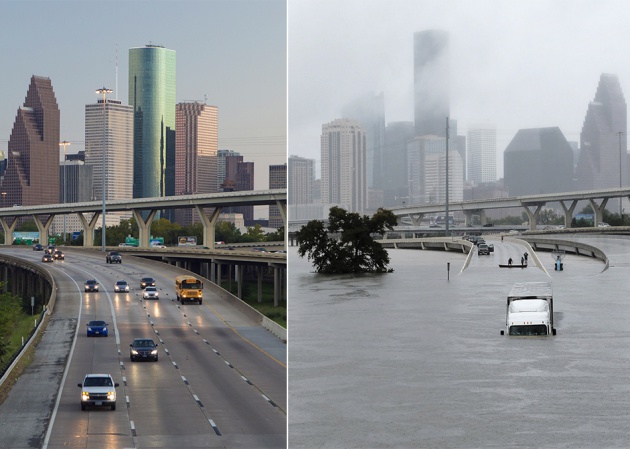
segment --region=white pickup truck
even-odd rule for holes
[[[116,410],[116,392],[115,388],[120,385],[114,382],[112,376],[108,374],[87,374],[84,379],[83,383],[77,384],[81,389],[81,409],[86,410],[88,406],[109,406],[112,410]]]
[[[507,298],[506,323],[506,329],[501,331],[501,335],[507,334],[513,336],[527,336],[556,335],[556,330],[553,321],[553,296],[551,282],[522,282],[515,283]]]

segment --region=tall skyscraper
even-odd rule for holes
[[[107,99],[105,103],[100,98],[97,103],[85,105],[85,165],[92,167],[92,185],[91,200],[103,200],[103,176],[105,176],[105,200],[129,199],[133,197],[133,110],[131,106],[122,104],[121,101]],[[132,215],[127,212],[117,212],[110,215],[119,217],[110,224],[115,224],[121,219],[129,219]],[[105,157],[103,158],[103,149],[105,149]],[[103,159],[106,167],[103,170]]]
[[[176,51],[155,45],[129,49],[129,104],[133,107],[134,121],[134,159],[133,194],[135,198],[170,196],[175,194],[175,133],[176,79]]]
[[[573,179],[573,151],[559,127],[549,127],[551,128],[520,129],[504,151],[504,181],[510,196],[530,195],[563,192],[571,191]]]
[[[358,122],[350,119],[338,119],[323,125],[321,140],[321,195],[322,203],[328,207],[337,205],[351,212],[364,213],[367,204],[366,161],[366,135],[364,130]]]
[[[293,155],[288,157],[288,207],[313,203],[313,185],[315,178],[315,160]]]
[[[414,33],[414,110],[415,136],[432,135],[445,137],[446,133],[445,126],[445,118],[450,116],[449,83],[449,39],[447,31],[435,30],[429,30]],[[450,136],[457,135],[451,131]]]
[[[626,186],[630,184],[627,174],[627,108],[624,96],[617,76],[612,74],[601,74],[594,100],[588,106],[580,138],[580,154],[576,171],[576,187],[580,190],[586,190]]]
[[[407,167],[407,148],[408,142],[412,139],[414,132],[413,122],[392,122],[387,124],[385,139],[385,145],[383,165],[383,177],[384,205],[387,207],[401,207],[403,204],[410,205],[409,196],[409,179]]]
[[[468,153],[467,162],[468,166],[467,175],[468,180],[478,184],[489,182],[494,182],[497,180],[496,161],[496,126],[492,125],[475,125],[470,128],[468,132]]]
[[[287,163],[280,165],[269,165],[269,189],[286,189],[287,185]],[[269,227],[274,228],[279,228],[284,226],[284,221],[277,205],[269,205]]]
[[[193,103],[179,103],[176,107],[175,193],[175,195],[186,195],[200,193],[213,193],[218,191],[217,184],[218,121],[218,107],[195,102]],[[199,220],[194,209],[187,208],[175,211],[175,220],[181,225],[188,225]]]
[[[381,92],[380,94],[370,94],[359,98],[344,107],[342,111],[342,116],[350,118],[359,122],[365,131],[366,137],[366,180],[368,189],[375,189],[382,190],[384,183],[383,174],[385,134],[385,122],[384,97]],[[382,204],[376,206],[379,208]]]
[[[240,162],[237,164],[236,175],[236,191],[249,191],[254,190],[254,162]],[[240,206],[232,208],[233,212],[238,213],[242,213],[245,225],[246,226],[252,226],[254,219],[254,206]]]
[[[32,76],[23,106],[19,107],[8,144],[8,155],[7,168],[2,185],[2,207],[17,204],[25,206],[47,204],[55,204],[59,202],[59,165],[60,113],[50,79],[38,76]]]

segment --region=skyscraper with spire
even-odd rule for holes
[[[576,169],[576,189],[585,190],[616,187],[629,185],[626,167],[627,153],[627,107],[618,77],[612,74],[601,74],[595,97],[588,106],[580,138],[580,153]]]
[[[32,76],[23,106],[18,109],[14,124],[8,144],[8,156],[7,169],[2,184],[2,206],[21,205],[59,204],[59,152],[60,130],[60,113],[50,79],[39,76]]]

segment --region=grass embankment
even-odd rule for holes
[[[287,316],[286,299],[280,300],[278,306],[274,308],[273,297],[273,285],[265,284],[262,285],[262,302],[258,304],[258,285],[256,281],[244,281],[242,287],[243,301],[267,317],[286,329],[287,327]],[[231,286],[231,293],[236,296],[238,292],[238,286],[234,281]],[[228,289],[226,283],[222,284],[227,291]]]
[[[10,374],[0,386],[0,405],[6,400],[11,389],[18,379],[33,360],[36,346],[41,339],[48,322],[49,317],[45,314],[44,322],[40,331],[33,342],[25,352]],[[27,338],[34,326],[34,317],[26,315],[18,324],[9,339],[10,345],[7,355],[7,359],[21,347],[22,343],[22,337]]]

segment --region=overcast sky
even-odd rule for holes
[[[531,0],[515,1],[492,0],[289,0],[289,153],[320,160],[321,125],[340,117],[342,105],[366,93],[384,92],[386,121],[413,121],[413,33],[430,29],[443,29],[450,33],[450,68],[451,118],[458,121],[458,134],[465,135],[468,127],[480,123],[494,123],[497,128],[498,177],[503,177],[503,151],[519,129],[558,126],[569,141],[578,141],[589,102],[593,100],[601,73],[617,74],[626,98],[630,92],[630,2],[619,0]]]
[[[50,77],[61,113],[61,139],[73,142],[66,150],[72,154],[84,149],[84,105],[97,102],[96,89],[104,86],[116,91],[108,98],[117,98],[128,105],[128,49],[151,43],[175,50],[177,62],[176,101],[197,100],[219,107],[219,148],[238,151],[249,161],[255,162],[255,190],[268,189],[268,165],[286,163],[286,2],[282,0],[199,0],[59,1],[0,0],[0,51],[2,63],[0,90],[0,147],[5,153],[18,108],[23,104],[32,75]]]

